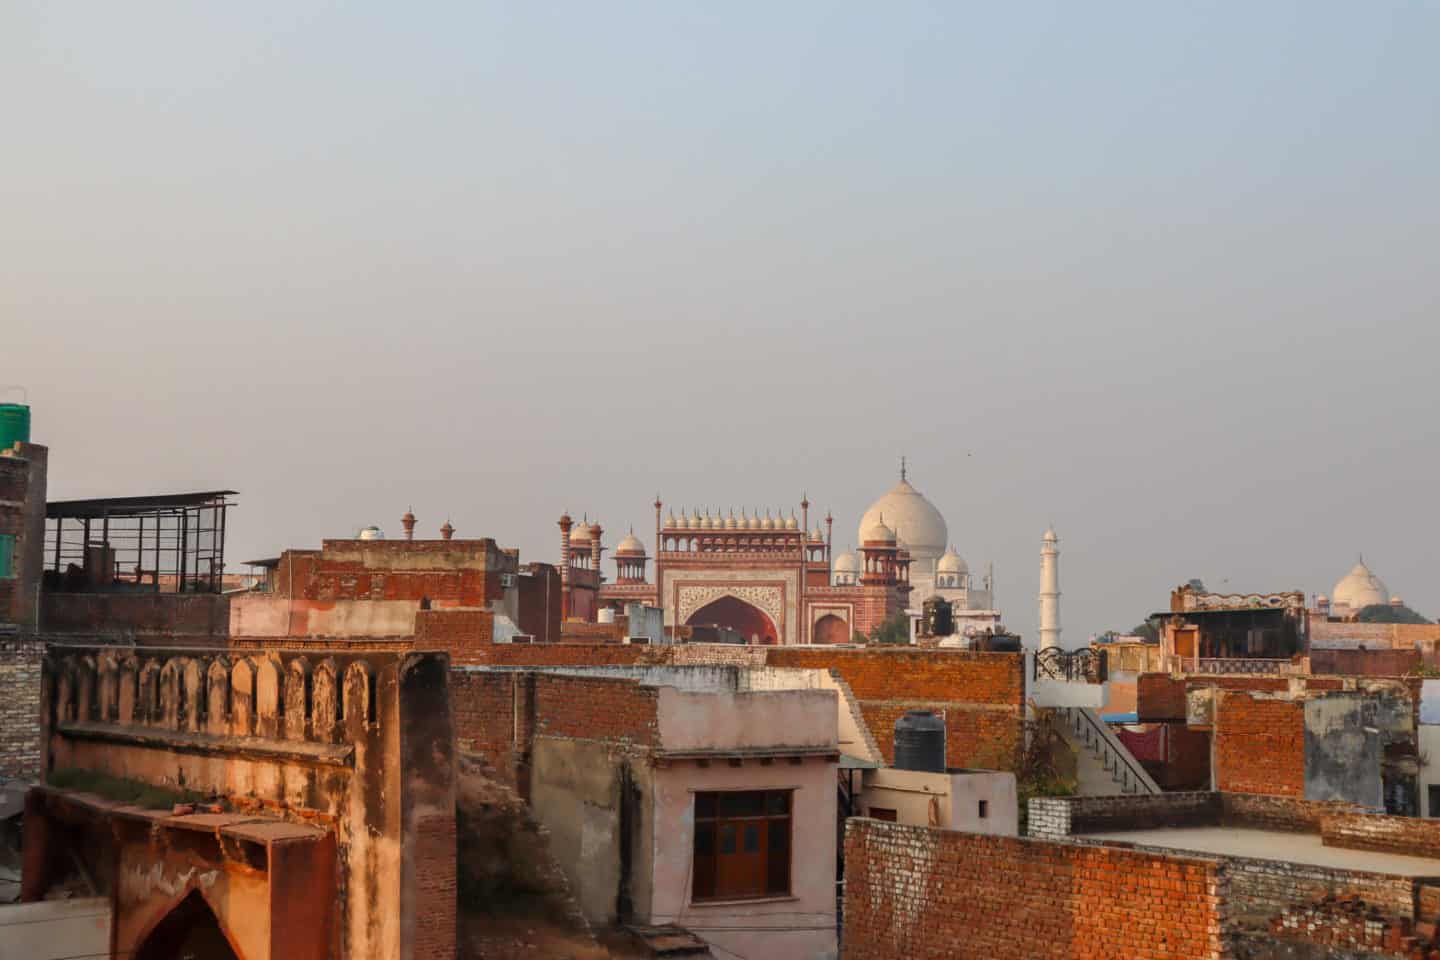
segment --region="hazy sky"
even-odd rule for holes
[[[463,536],[492,536],[530,559],[555,560],[559,512],[597,516],[615,539],[629,522],[650,542],[654,492],[677,506],[790,506],[806,489],[845,547],[866,504],[892,484],[902,452],[974,570],[993,560],[1007,624],[1034,637],[1040,532],[1052,521],[1061,535],[1064,638],[1132,625],[1190,576],[1227,590],[1329,589],[1362,552],[1391,589],[1430,617],[1440,613],[1436,367],[1440,321],[1440,3],[931,3],[60,3],[7,1],[0,12],[0,381],[29,387],[37,441],[51,445],[53,498],[231,487],[241,491],[228,556],[239,561],[379,524],[393,536],[409,503],[429,536],[448,515]]]

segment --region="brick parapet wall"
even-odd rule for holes
[[[1400,823],[1429,823],[1406,818],[1373,816],[1353,805],[1332,801],[1314,801],[1280,796],[1194,791],[1144,795],[1040,797],[1029,800],[1030,834],[1055,839],[1088,833],[1175,827],[1219,826],[1320,834],[1326,821],[1358,815],[1357,820],[1396,821]]]
[[[658,738],[658,689],[622,679],[573,677],[538,673],[535,678],[535,735],[597,740],[639,746],[654,746]]]
[[[486,610],[418,610],[415,619],[415,646],[427,650],[443,650],[449,653],[452,664],[478,664],[487,662],[486,651],[493,645],[494,625],[494,614]]]
[[[14,634],[0,637],[0,778],[38,778],[41,766],[40,735],[41,705],[41,681],[44,643]]]
[[[1373,677],[1400,677],[1417,672],[1422,667],[1422,656],[1420,651],[1415,649],[1390,649],[1376,650],[1344,649],[1317,649],[1310,652],[1310,669],[1313,674]]]
[[[929,709],[943,714],[947,724],[947,763],[954,767],[1014,769],[1024,743],[1024,661],[1022,655],[949,650],[742,646],[718,644],[675,644],[647,645],[566,643],[522,645],[497,644],[475,650],[476,662],[499,666],[689,665],[708,664],[826,669],[847,682],[871,733],[887,761],[893,760],[893,724],[909,709]]]
[[[1320,818],[1319,829],[1323,842],[1328,846],[1393,853],[1405,855],[1440,859],[1440,820],[1358,813],[1350,814],[1330,814]]]
[[[853,818],[847,821],[843,960],[941,960],[995,960],[1001,958],[1208,960],[1221,957],[1218,866],[1214,861],[1170,855],[945,831]]]

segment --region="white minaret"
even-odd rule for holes
[[[1060,646],[1061,626],[1059,608],[1060,593],[1058,571],[1058,538],[1052,527],[1048,528],[1042,537],[1040,582],[1039,639],[1040,649],[1056,648]]]

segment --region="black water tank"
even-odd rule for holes
[[[946,747],[945,722],[941,717],[930,711],[909,711],[896,721],[894,729],[894,768],[942,773],[946,771]]]
[[[1019,652],[1022,648],[1020,636],[1002,632],[989,632],[979,635],[972,640],[971,649],[986,652]]]
[[[954,629],[953,608],[950,602],[941,597],[933,596],[922,603],[922,607],[927,637],[947,637],[953,635]]]

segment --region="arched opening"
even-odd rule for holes
[[[134,960],[239,960],[221,928],[215,915],[198,891],[192,891],[168,913],[150,933],[134,956]]]
[[[851,633],[848,625],[845,620],[833,614],[827,614],[816,621],[812,629],[812,644],[841,644],[850,642]]]
[[[728,627],[736,631],[750,643],[773,644],[778,643],[778,631],[768,616],[752,605],[732,596],[725,596],[703,606],[687,619],[687,625],[708,625]]]

